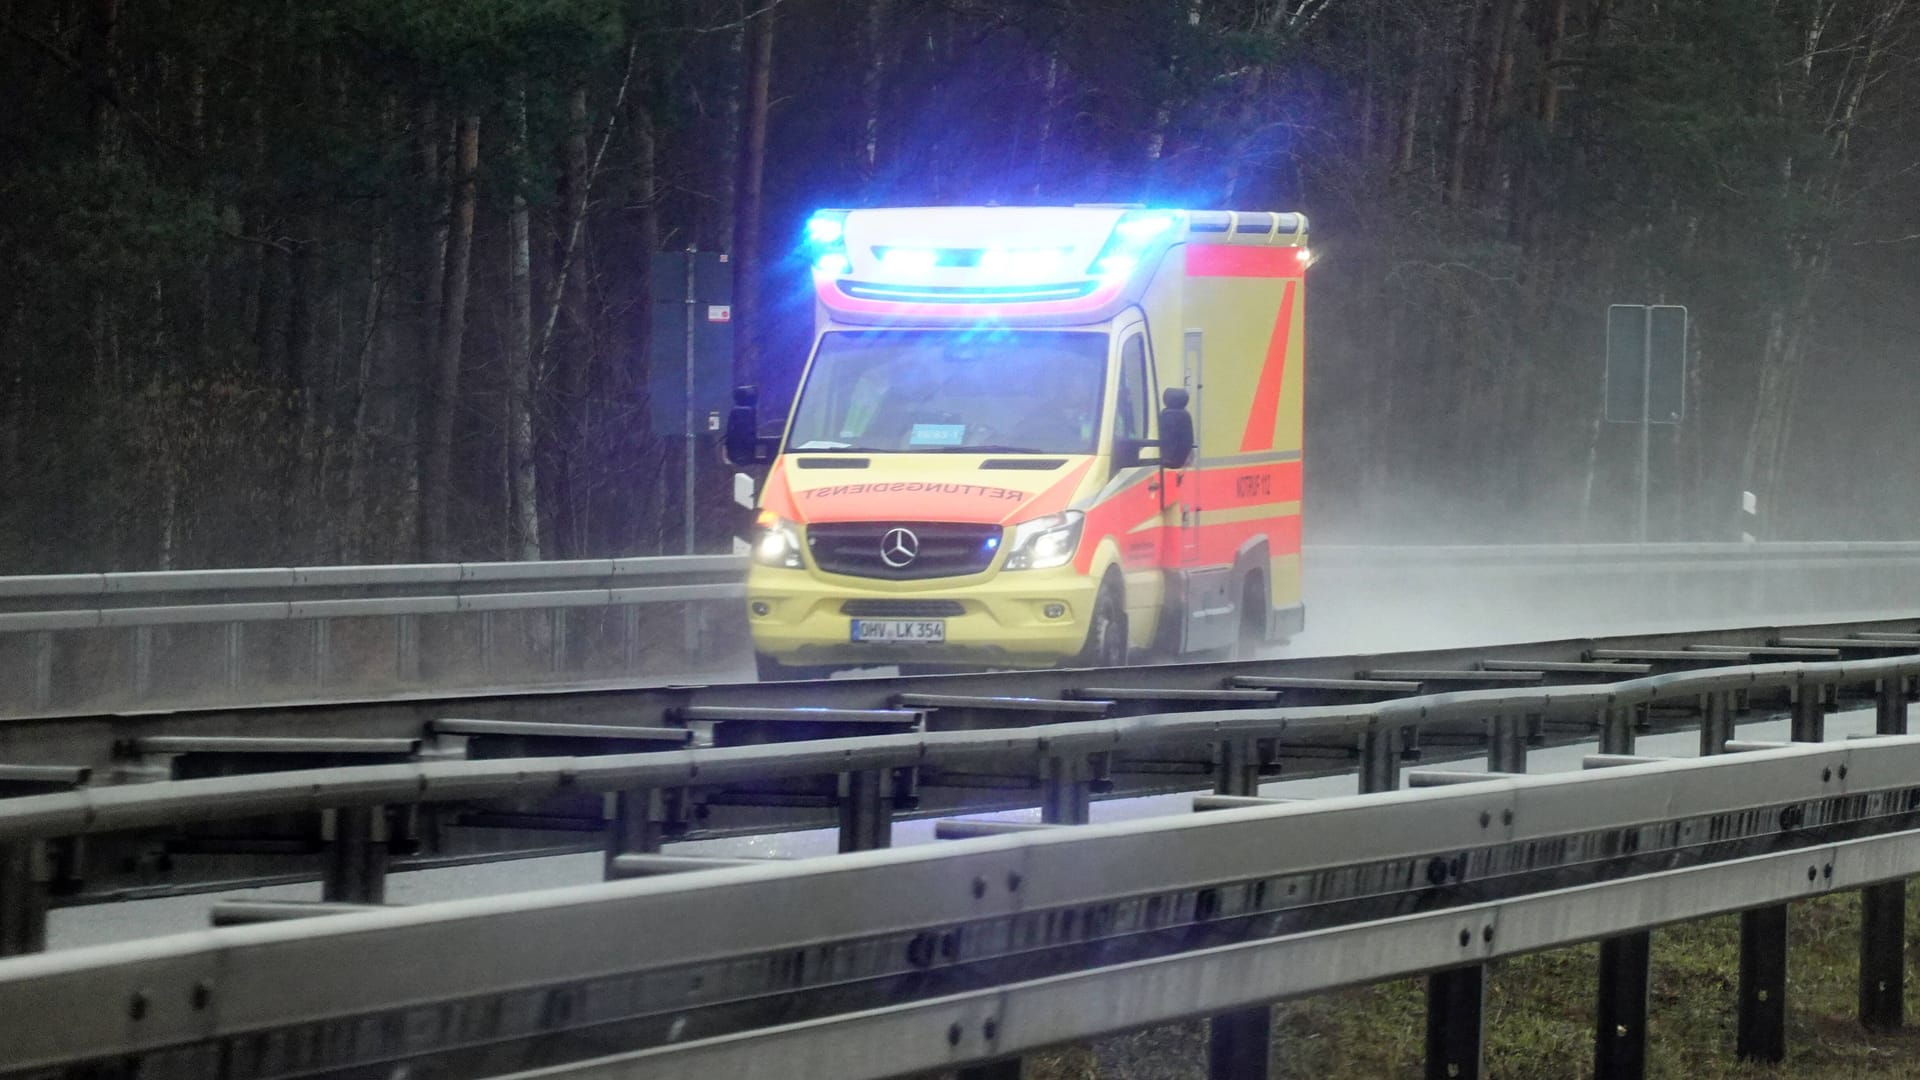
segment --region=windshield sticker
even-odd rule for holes
[[[909,443],[915,446],[962,446],[966,430],[966,424],[941,424],[915,423],[912,428]]]
[[[869,483],[838,485],[811,489],[799,493],[802,498],[812,500],[867,494],[906,493],[966,495],[1001,500],[1018,500],[1027,497],[1027,493],[1015,489],[962,483],[916,482],[875,482]]]

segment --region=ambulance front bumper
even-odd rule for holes
[[[1030,667],[1051,666],[1078,655],[1083,647],[1098,586],[1069,565],[1053,569],[995,572],[963,578],[897,582],[817,573],[810,570],[754,566],[747,581],[749,625],[755,650],[783,663],[795,665],[857,665],[912,663]],[[853,640],[855,620],[939,621],[944,640],[900,643]]]

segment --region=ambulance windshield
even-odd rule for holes
[[[832,332],[825,334],[799,398],[786,449],[792,451],[884,453],[992,453],[1087,454],[1095,451],[1109,340],[1103,332],[919,330]]]

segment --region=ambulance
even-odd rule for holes
[[[781,435],[760,434],[751,388],[740,388],[725,434],[729,461],[769,466],[760,495],[747,584],[749,625],[761,679],[819,677],[836,669],[897,664],[905,672],[1065,665],[1115,667],[1143,660],[1244,654],[1287,639],[1304,625],[1300,589],[1304,279],[1310,256],[1302,214],[1077,206],[900,208],[817,211],[805,225],[817,314],[813,346]]]

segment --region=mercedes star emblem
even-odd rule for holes
[[[897,527],[887,532],[883,537],[881,543],[881,557],[888,566],[896,569],[905,567],[914,561],[918,554],[920,543],[916,534],[907,528]]]

